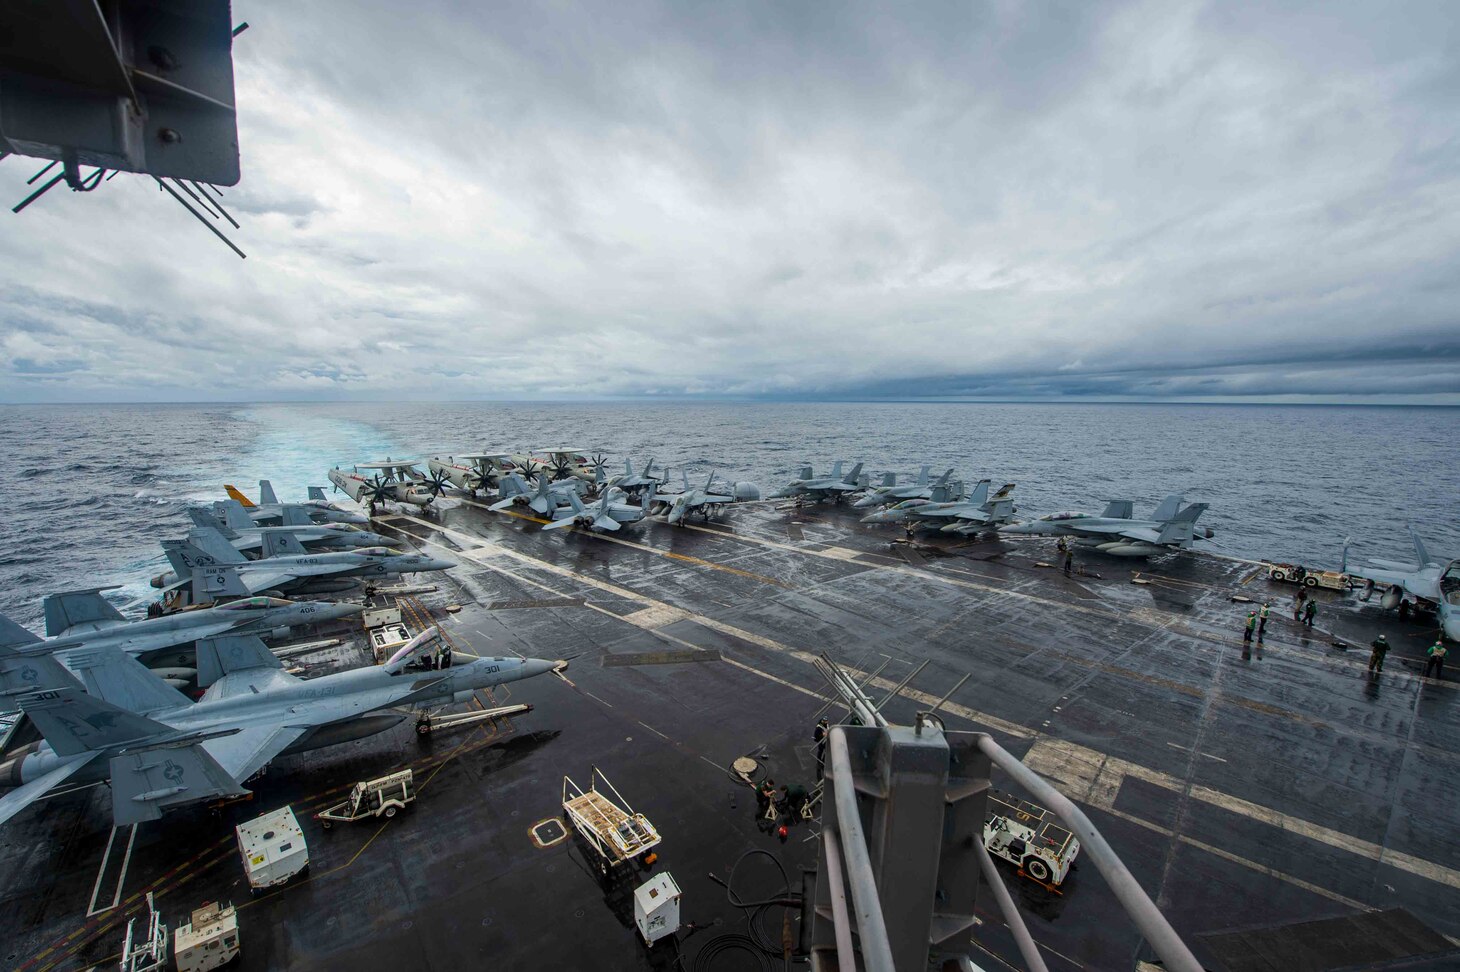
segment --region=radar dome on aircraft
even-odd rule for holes
[[[734,497],[737,502],[748,501],[759,501],[762,497],[762,492],[759,486],[752,482],[736,482],[733,487],[733,493]]]

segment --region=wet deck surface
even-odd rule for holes
[[[207,899],[239,904],[244,968],[458,967],[577,968],[589,954],[604,968],[671,968],[673,945],[648,952],[636,943],[626,881],[604,885],[579,841],[534,847],[529,827],[559,814],[562,775],[584,782],[596,764],[664,835],[659,862],[684,888],[683,919],[706,927],[683,940],[687,960],[718,934],[745,931],[745,919],[713,881],[753,847],[774,851],[792,876],[814,861],[813,827],[798,825],[784,844],[757,828],[752,795],[727,772],[735,757],[755,752],[775,780],[809,783],[817,772],[809,731],[826,689],[810,665],[820,651],[861,673],[891,661],[875,682],[884,694],[925,659],[930,663],[885,711],[905,723],[971,673],[942,709],[950,729],[986,730],[1081,804],[1190,943],[1199,935],[1402,906],[1447,936],[1460,936],[1460,732],[1456,686],[1419,678],[1419,660],[1435,629],[1323,591],[1315,629],[1299,627],[1287,612],[1293,589],[1253,578],[1252,566],[1210,557],[1172,557],[1146,563],[1079,554],[1075,577],[1036,564],[1055,559],[1048,542],[933,541],[934,549],[894,544],[896,530],[861,526],[847,510],[744,505],[705,527],[635,526],[611,537],[539,532],[537,523],[459,500],[434,513],[384,516],[382,524],[461,561],[427,605],[463,604],[443,622],[457,643],[483,653],[573,658],[569,683],[543,676],[496,692],[496,701],[532,702],[534,712],[421,744],[407,724],[370,739],[278,761],[256,786],[253,804],[181,813],[137,830],[117,906],[87,918],[89,902],[111,903],[128,832],[117,834],[107,873],[97,874],[111,831],[108,793],[100,787],[45,802],[0,829],[0,967],[77,969],[116,955],[124,920],[152,889],[170,925]],[[1087,861],[1055,896],[1007,874],[1052,968],[1131,969],[1140,941]],[[309,880],[251,899],[233,843],[232,824],[289,802],[301,816],[312,851]],[[364,822],[324,832],[308,816],[353,782],[405,766],[414,765],[422,793],[414,808],[384,826]],[[985,888],[974,958],[992,968],[1022,967]],[[1275,601],[1263,645],[1244,657],[1236,595]],[[762,858],[744,865],[736,890],[749,899],[775,891],[780,879]],[[1367,643],[1382,630],[1396,646],[1380,679],[1366,676]]]

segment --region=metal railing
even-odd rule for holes
[[[948,733],[931,713],[919,713],[916,727],[892,727],[856,681],[823,654],[817,665],[863,727],[833,726],[829,735],[827,768],[833,796],[832,813],[823,813],[822,856],[826,894],[819,914],[830,919],[839,972],[850,972],[858,967],[854,947],[866,972],[896,972],[895,952],[907,957],[910,939],[936,944],[956,937],[959,915],[927,915],[924,928],[908,928],[909,908],[899,907],[891,912],[898,925],[890,935],[884,896],[917,895],[936,885],[939,900],[959,880],[946,872],[970,864],[962,848],[968,843],[1030,972],[1047,972],[1047,965],[982,840],[982,830],[969,842],[965,831],[972,825],[966,814],[959,819],[958,848],[950,854],[946,843],[954,827],[928,834],[924,846],[897,846],[899,861],[916,854],[925,863],[910,882],[905,867],[896,878],[885,860],[874,861],[872,846],[887,850],[892,806],[905,796],[904,812],[928,812],[927,757],[942,750],[950,816],[956,803],[977,795],[980,817],[991,764],[1004,770],[1035,798],[1045,804],[1077,838],[1136,927],[1170,972],[1203,972],[1199,962],[1083,811],[985,733]],[[919,768],[903,776],[890,755],[898,745],[924,753]],[[867,817],[879,839],[869,844],[864,823],[864,805],[881,805]],[[983,778],[970,780],[966,772],[977,766]],[[860,777],[851,752],[859,745]],[[955,781],[948,769],[956,763],[962,772]],[[853,945],[851,923],[855,922],[857,944]],[[822,952],[833,944],[822,936]],[[971,899],[975,891],[959,884]]]

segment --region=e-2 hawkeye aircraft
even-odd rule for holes
[[[393,460],[388,458],[382,461],[353,465],[349,471],[337,466],[326,473],[334,487],[344,492],[358,503],[365,503],[373,511],[377,504],[388,501],[421,506],[429,506],[450,482],[445,475],[438,473],[428,478],[417,470],[415,461]],[[363,472],[374,472],[368,478]]]
[[[1414,600],[1434,605],[1444,637],[1460,642],[1460,560],[1432,558],[1412,525],[1407,524],[1418,564],[1370,559],[1370,565],[1350,566],[1347,559],[1351,540],[1346,540],[1344,546],[1342,572],[1363,578],[1369,583],[1361,598],[1368,601],[1376,583],[1389,585],[1389,589],[1381,597],[1381,606],[1387,609],[1399,607],[1406,596]]]
[[[200,672],[213,676],[203,698],[195,704],[119,651],[95,652],[89,662],[86,690],[53,665],[37,676],[37,690],[17,696],[18,703],[45,740],[25,746],[0,765],[0,787],[14,788],[0,799],[0,824],[63,783],[107,781],[113,793],[113,818],[117,826],[159,819],[165,811],[201,801],[246,796],[245,783],[275,758],[366,737],[393,727],[405,718],[405,710],[434,708],[472,697],[474,691],[566,668],[566,662],[524,658],[475,658],[438,671],[406,672],[406,665],[433,647],[438,631],[431,627],[411,641],[385,664],[301,680],[283,671],[281,662],[254,636],[208,639],[199,644]]]
[[[480,491],[495,489],[502,477],[516,471],[516,465],[511,462],[511,455],[504,453],[464,453],[455,455],[435,456],[428,460],[428,470],[432,478],[442,477],[456,488],[474,494]]]
[[[363,609],[358,605],[286,600],[272,597],[250,597],[226,604],[136,620],[128,619],[100,594],[109,587],[52,594],[43,600],[47,641],[0,614],[0,647],[11,649],[10,658],[0,657],[0,711],[13,711],[15,693],[34,687],[35,672],[33,659],[38,655],[53,656],[65,663],[73,650],[116,649],[132,655],[174,687],[184,687],[196,679],[195,642],[224,634],[266,636],[298,626],[316,624],[360,613]]]

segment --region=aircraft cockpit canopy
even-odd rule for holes
[[[1441,595],[1448,604],[1455,606],[1460,606],[1460,560],[1450,562],[1441,576],[1439,584]]]
[[[1090,514],[1084,512],[1066,511],[1047,514],[1038,518],[1042,521],[1052,522],[1057,521],[1062,521],[1090,517]]]
[[[217,610],[228,611],[234,611],[255,610],[265,608],[291,607],[294,602],[282,598],[265,596],[255,596],[234,601],[217,606]]]

